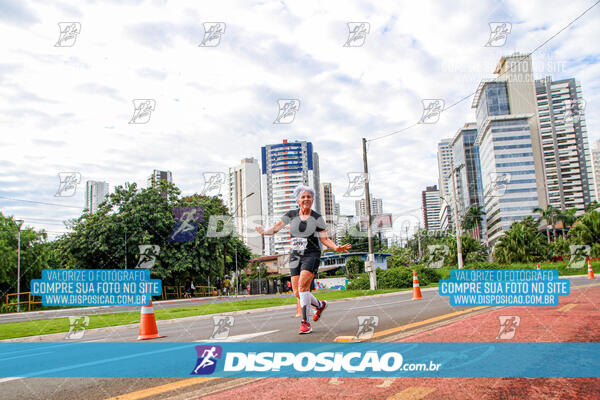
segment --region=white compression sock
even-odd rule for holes
[[[310,292],[307,293],[310,295],[310,302],[313,306],[317,307],[317,308],[321,306],[321,302]]]
[[[299,293],[300,297],[300,303],[302,314],[302,318],[304,321],[308,321],[308,309],[311,303],[311,298],[310,300],[311,293],[307,291],[308,292],[301,292]]]

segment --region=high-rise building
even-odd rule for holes
[[[172,175],[171,171],[163,171],[154,169],[152,174],[148,179],[148,186],[154,187],[157,186],[159,181],[163,180],[169,183],[172,183]]]
[[[97,211],[99,204],[103,202],[109,193],[109,185],[107,182],[95,181],[87,181],[86,184],[85,205],[84,208],[88,209],[89,213],[93,213]]]
[[[329,235],[334,241],[335,231],[336,216],[335,201],[335,196],[332,191],[332,183],[320,183],[321,202],[321,206],[320,208],[328,228],[327,229]]]
[[[440,211],[438,218],[441,224],[440,228],[442,231],[446,231],[452,227],[452,211],[450,207],[452,203],[452,188],[450,174],[453,165],[452,144],[452,138],[447,138],[441,140],[438,144],[437,161],[438,159],[438,186],[441,198],[443,198]]]
[[[595,146],[592,151],[593,165],[595,185],[595,191],[596,201],[600,202],[600,140],[595,141]]]
[[[371,211],[371,215],[378,215],[383,214],[383,204],[382,199],[375,198],[371,195],[370,201]],[[366,200],[363,198],[359,200],[355,200],[355,207],[356,217],[358,218],[367,216]]]
[[[530,56],[514,55],[501,58],[494,72],[498,77],[494,80],[486,80],[481,82],[475,95],[472,106],[476,109],[478,134],[475,145],[479,146],[486,218],[489,244],[493,246],[513,222],[523,220],[526,216],[538,217],[532,210],[537,207],[545,208],[545,187],[543,180],[541,157],[537,120],[537,109]]]
[[[441,207],[440,191],[438,189],[436,184],[432,186],[428,186],[425,191],[422,191],[422,206],[425,229],[431,231],[440,231],[441,227],[439,218]]]
[[[458,130],[451,143],[452,147],[453,167],[458,167],[455,174],[456,186],[456,196],[458,204],[457,208],[461,220],[471,207],[475,206],[479,206],[483,208],[483,188],[481,174],[481,168],[479,152],[479,147],[474,145],[477,135],[477,125],[474,121],[466,124]],[[480,233],[485,233],[485,220],[480,225]],[[453,204],[453,197],[449,197],[452,199],[451,204]]]
[[[228,175],[228,207],[236,222],[236,229],[243,241],[253,254],[259,255],[263,255],[263,238],[255,234],[254,228],[261,223],[262,208],[261,205],[261,177],[258,160],[251,158],[244,158],[238,166],[229,168]]]
[[[438,151],[437,155],[438,163],[438,185],[441,197],[451,196],[452,192],[451,180],[448,177],[452,169],[453,160],[452,147],[452,138],[442,139],[438,144]]]
[[[341,240],[346,233],[351,231],[355,229],[356,221],[355,217],[352,215],[338,215],[335,230],[335,241],[336,245],[341,245]]]
[[[315,170],[314,160],[317,153],[313,151],[312,142],[301,141],[289,142],[284,139],[282,143],[266,145],[261,148],[262,172],[261,176],[263,217],[267,218],[267,222],[271,224],[280,219],[283,214],[290,210],[298,207],[293,194],[295,188],[300,185],[312,187],[315,191],[315,197],[312,208],[318,212],[320,205],[318,166]],[[267,255],[284,253],[289,247],[291,238],[288,225],[274,236],[265,236],[264,250]]]
[[[535,81],[540,131],[543,154],[544,177],[547,189],[546,198],[548,204],[560,210],[576,208],[579,215],[583,213],[586,205],[595,199],[595,188],[593,176],[593,168],[587,134],[587,130],[580,84],[574,78],[554,81],[549,76]]]

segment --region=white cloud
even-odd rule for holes
[[[58,185],[58,171],[80,171],[84,179],[105,180],[112,186],[134,181],[143,186],[153,168],[172,170],[175,183],[187,194],[201,191],[204,171],[225,171],[245,157],[260,157],[260,146],[287,138],[311,140],[320,157],[321,182],[331,182],[344,213],[353,213],[353,200],[342,197],[347,185],[346,172],[362,170],[361,137],[373,138],[410,126],[420,118],[422,98],[443,98],[448,105],[472,93],[481,79],[490,77],[500,56],[516,51],[529,52],[590,5],[586,2],[464,1],[441,6],[430,2],[316,2],[199,3],[195,2],[80,2],[70,5],[48,5],[43,2],[11,2],[0,22],[0,35],[7,40],[0,52],[0,123],[3,161],[8,163],[0,175],[0,196],[83,206],[82,192],[67,200],[53,197]],[[385,212],[399,213],[420,207],[421,191],[437,182],[436,142],[452,135],[466,122],[475,120],[470,98],[443,114],[438,124],[417,126],[409,131],[369,143],[369,161],[374,195],[383,199]],[[599,77],[598,61],[600,28],[594,22],[595,9],[533,56],[536,78],[549,74],[556,78],[575,77],[582,83],[590,141],[598,139]],[[0,200],[1,212],[27,218],[42,217],[60,219],[77,216],[77,210]],[[302,106],[291,125],[274,125],[278,98],[298,98]],[[488,22],[511,21],[513,29],[504,48],[483,47],[489,36]],[[154,99],[157,105],[148,124],[128,124],[133,114],[133,99]],[[370,22],[370,31],[362,47],[342,47],[348,36],[347,22]],[[53,47],[59,37],[58,22],[81,22],[81,31],[73,47]],[[198,47],[204,36],[203,22],[225,22],[226,30],[218,47]]]

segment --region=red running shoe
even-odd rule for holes
[[[312,332],[312,327],[311,329],[310,323],[306,322],[307,321],[302,320],[300,326],[299,334],[308,334]]]
[[[313,321],[318,321],[320,317],[322,312],[324,311],[327,306],[327,302],[323,300],[321,302],[321,307],[317,308],[317,309],[313,317]]]

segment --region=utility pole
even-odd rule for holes
[[[460,223],[458,219],[458,204],[456,194],[456,184],[455,173],[464,165],[462,164],[453,168],[451,172],[452,176],[453,192],[453,196],[455,223],[456,232],[457,248],[457,252],[458,268],[461,269],[463,268],[462,250],[461,240],[461,236]]]
[[[20,243],[21,229],[24,222],[23,220],[15,220],[15,222],[18,228],[18,255],[17,276],[17,312],[20,312],[20,247],[21,249]]]
[[[377,286],[376,273],[374,266],[374,259],[373,248],[372,231],[371,222],[372,224],[371,206],[369,184],[368,168],[366,144],[367,143],[366,138],[362,138],[363,156],[364,178],[365,188],[366,204],[367,220],[368,224],[367,228],[368,238],[368,252],[367,259],[365,263],[365,271],[369,273],[370,287],[371,290],[376,290]]]
[[[237,247],[235,247],[235,261],[236,275],[235,282],[236,286],[236,290],[235,294],[237,298],[238,295],[239,279],[238,267],[237,260]]]
[[[418,257],[419,261],[421,261],[422,255],[421,245],[420,232],[420,224],[418,224],[417,227],[417,233],[418,251]]]

